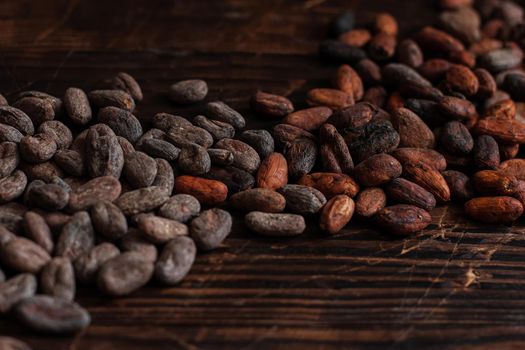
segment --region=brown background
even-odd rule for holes
[[[196,349],[201,348],[268,349],[422,349],[517,349],[525,347],[525,305],[524,286],[525,228],[523,221],[512,227],[483,226],[463,219],[456,207],[441,207],[433,212],[434,221],[427,231],[405,240],[395,240],[366,226],[353,222],[343,234],[328,239],[314,229],[299,239],[272,240],[255,237],[238,225],[224,247],[212,253],[200,255],[191,273],[181,286],[169,288],[148,287],[126,299],[108,300],[93,290],[81,290],[80,300],[92,314],[93,324],[82,333],[69,337],[48,337],[31,334],[8,319],[0,319],[0,334],[19,336],[37,349]],[[249,95],[257,89],[289,95],[301,108],[305,90],[313,86],[327,86],[334,67],[321,65],[315,54],[319,40],[325,36],[328,20],[346,8],[356,8],[361,16],[376,10],[389,10],[397,16],[405,33],[434,20],[435,8],[430,0],[412,1],[386,0],[232,1],[100,0],[84,1],[4,1],[0,1],[0,90],[9,97],[22,89],[39,89],[61,96],[65,88],[72,85],[88,89],[98,81],[124,69],[135,76],[143,86],[146,98],[138,107],[137,114],[141,118],[163,110],[191,117],[200,107],[181,109],[169,104],[163,94],[172,82],[186,78],[202,78],[208,80],[211,91],[209,99],[223,99],[251,118],[246,106]],[[250,126],[262,125],[258,120],[250,120]]]

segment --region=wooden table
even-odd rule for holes
[[[516,349],[525,347],[525,246],[523,221],[513,227],[483,226],[464,219],[457,207],[441,207],[433,211],[433,224],[422,233],[405,240],[395,240],[358,222],[352,222],[344,233],[334,237],[326,237],[314,229],[297,239],[277,240],[254,237],[239,222],[223,248],[208,254],[201,254],[187,279],[176,288],[148,287],[128,298],[108,300],[94,290],[80,290],[80,302],[88,307],[93,319],[92,326],[73,337],[49,337],[32,334],[7,318],[0,321],[0,333],[20,337],[36,349],[209,349],[213,348],[236,349]],[[328,86],[334,67],[322,65],[316,56],[318,41],[324,37],[329,20],[346,8],[355,8],[362,14],[375,10],[389,10],[397,16],[405,33],[436,19],[430,1],[371,0],[364,1],[334,0],[197,1],[141,0],[51,1],[5,0],[0,3],[0,90],[9,96],[23,89],[38,89],[62,96],[65,88],[72,85],[88,89],[98,81],[124,69],[139,79],[146,96],[136,113],[143,117],[162,111],[193,116],[201,107],[179,108],[170,104],[163,94],[171,83],[181,79],[198,77],[208,80],[211,90],[210,99],[223,99],[250,117],[246,102],[252,92],[259,89],[288,95],[301,108],[306,90],[314,86]],[[251,118],[250,127],[269,125]]]

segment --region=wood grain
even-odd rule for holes
[[[482,225],[466,220],[457,206],[434,209],[432,225],[424,232],[404,240],[393,240],[389,236],[355,220],[343,233],[334,237],[326,237],[315,229],[316,219],[310,219],[310,231],[302,237],[284,240],[265,239],[248,234],[237,214],[234,232],[220,250],[200,255],[188,278],[177,288],[162,288],[153,284],[128,298],[111,300],[101,296],[96,290],[81,289],[79,301],[92,313],[93,325],[80,334],[68,337],[48,337],[30,333],[7,318],[0,319],[0,334],[20,337],[36,349],[246,349],[517,349],[525,347],[525,245],[523,220],[512,227]],[[208,80],[211,91],[208,100],[223,99],[243,112],[249,118],[249,127],[271,127],[270,123],[254,118],[248,110],[248,98],[257,88],[287,95],[300,107],[309,86],[328,86],[335,68],[321,64],[315,54],[319,40],[325,36],[327,24],[333,16],[348,8],[359,9],[362,22],[371,11],[390,10],[400,19],[405,34],[435,19],[432,1],[403,2],[394,0],[216,1],[119,0],[115,1],[21,1],[0,2],[0,90],[10,97],[22,89],[40,89],[60,96],[68,85],[87,89],[122,69],[138,78],[145,92],[145,101],[138,106],[138,116],[144,120],[161,110],[191,117],[200,111],[200,106],[180,108],[170,104],[163,94],[171,83],[180,79],[197,77]]]

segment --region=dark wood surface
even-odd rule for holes
[[[523,220],[512,227],[478,225],[463,218],[459,207],[436,208],[430,229],[404,240],[394,240],[370,227],[353,221],[341,235],[326,238],[313,227],[302,237],[284,240],[265,239],[250,235],[239,222],[222,248],[208,254],[200,254],[188,278],[179,287],[163,288],[152,285],[127,298],[113,300],[104,298],[94,290],[81,290],[79,301],[91,311],[93,324],[82,333],[69,337],[37,336],[8,319],[0,319],[0,333],[20,337],[36,349],[52,350],[167,349],[466,349],[520,349],[525,347],[525,226]],[[363,17],[371,11],[388,10],[397,16],[405,33],[436,19],[432,1],[360,0],[170,1],[166,0],[44,1],[0,1],[0,91],[9,96],[23,89],[38,89],[59,95],[70,85],[88,89],[101,80],[121,70],[128,71],[141,82],[146,96],[137,113],[142,119],[164,110],[191,117],[201,107],[179,108],[170,104],[163,95],[170,83],[185,78],[202,78],[208,80],[211,91],[209,99],[222,98],[247,115],[250,127],[267,125],[251,117],[247,109],[248,96],[257,89],[289,95],[300,108],[305,92],[311,86],[328,86],[334,68],[320,63],[315,54],[319,40],[325,36],[328,21],[345,8],[355,8]]]

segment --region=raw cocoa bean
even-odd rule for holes
[[[227,212],[217,208],[206,210],[191,221],[191,236],[199,249],[207,251],[215,249],[219,247],[226,237],[230,234],[232,225],[232,216]]]
[[[74,263],[75,275],[78,281],[85,284],[95,282],[97,274],[101,266],[107,261],[119,255],[120,253],[119,249],[114,245],[110,243],[101,243],[88,252],[84,253],[77,258]]]
[[[337,195],[328,201],[322,210],[320,217],[320,228],[330,234],[334,234],[340,231],[348,224],[352,217],[355,209],[355,203],[351,198],[345,195]]]
[[[314,188],[319,191],[328,198],[331,198],[337,195],[344,194],[352,198],[356,196],[360,188],[356,181],[351,177],[347,175],[338,173],[313,173],[304,176],[297,181],[297,184]]]
[[[283,96],[272,94],[266,93],[261,91],[257,91],[252,97],[250,101],[250,105],[252,110],[256,113],[264,117],[273,118],[281,118],[293,112],[294,108],[293,104],[290,100]]]
[[[320,211],[326,202],[326,197],[321,192],[314,188],[301,185],[285,185],[278,191],[286,198],[286,206],[291,212],[299,214],[314,214]]]
[[[273,213],[282,212],[286,205],[286,199],[280,194],[272,190],[264,188],[256,188],[239,192],[233,195],[230,199],[232,206],[238,210],[247,211],[257,211]]]
[[[90,251],[94,245],[95,237],[93,227],[88,213],[84,211],[75,213],[68,222],[64,225],[56,243],[55,251],[55,255],[65,257],[73,260],[82,254]]]
[[[4,282],[0,283],[0,314],[4,314],[11,310],[11,308],[23,300],[32,297],[36,293],[37,287],[37,281],[34,275],[27,273],[22,273],[10,278]]]
[[[408,235],[422,230],[430,224],[431,220],[430,214],[425,210],[412,205],[400,204],[392,206],[386,207],[377,213],[374,217],[379,227],[386,231],[395,235]]]
[[[511,223],[521,216],[523,212],[523,207],[519,200],[511,197],[503,196],[499,197],[480,197],[469,200],[465,205],[465,213],[473,219],[486,223],[493,224],[507,224]]]
[[[450,170],[441,172],[446,181],[449,187],[451,194],[451,199],[457,202],[463,203],[469,200],[474,197],[474,191],[470,180],[468,176],[458,171]]]
[[[68,301],[73,301],[76,291],[75,277],[72,262],[67,258],[59,257],[55,257],[42,269],[40,277],[40,285],[43,293],[54,297],[60,299]]]
[[[190,104],[199,102],[205,99],[208,92],[208,85],[204,80],[194,79],[190,80],[180,81],[170,86],[169,90],[168,95],[171,101],[178,104]]]
[[[386,202],[387,200],[385,192],[380,188],[374,187],[370,187],[362,190],[358,195],[355,202],[355,210],[356,214],[362,217],[367,218],[374,216],[376,214],[386,206]]]
[[[188,227],[184,224],[176,221],[153,215],[143,215],[138,221],[137,225],[145,237],[145,238],[155,244],[164,244],[178,236],[183,236],[188,235]]]
[[[295,214],[269,213],[257,212],[251,212],[245,216],[245,224],[248,229],[260,235],[274,237],[281,237],[294,236],[302,234],[306,228],[306,225],[303,217]]]
[[[166,202],[169,196],[162,187],[153,186],[138,189],[122,194],[115,202],[115,203],[125,215],[132,215],[149,211],[154,209],[160,206]]]
[[[190,270],[194,262],[197,250],[195,244],[191,238],[182,236],[176,237],[165,245],[155,265],[155,276],[157,280],[166,285],[174,285],[183,280]]]
[[[140,254],[135,252],[125,252],[105,262],[100,269],[98,273],[97,282],[98,288],[104,293],[113,297],[128,295],[142,287],[150,281],[154,271],[154,263]]]

